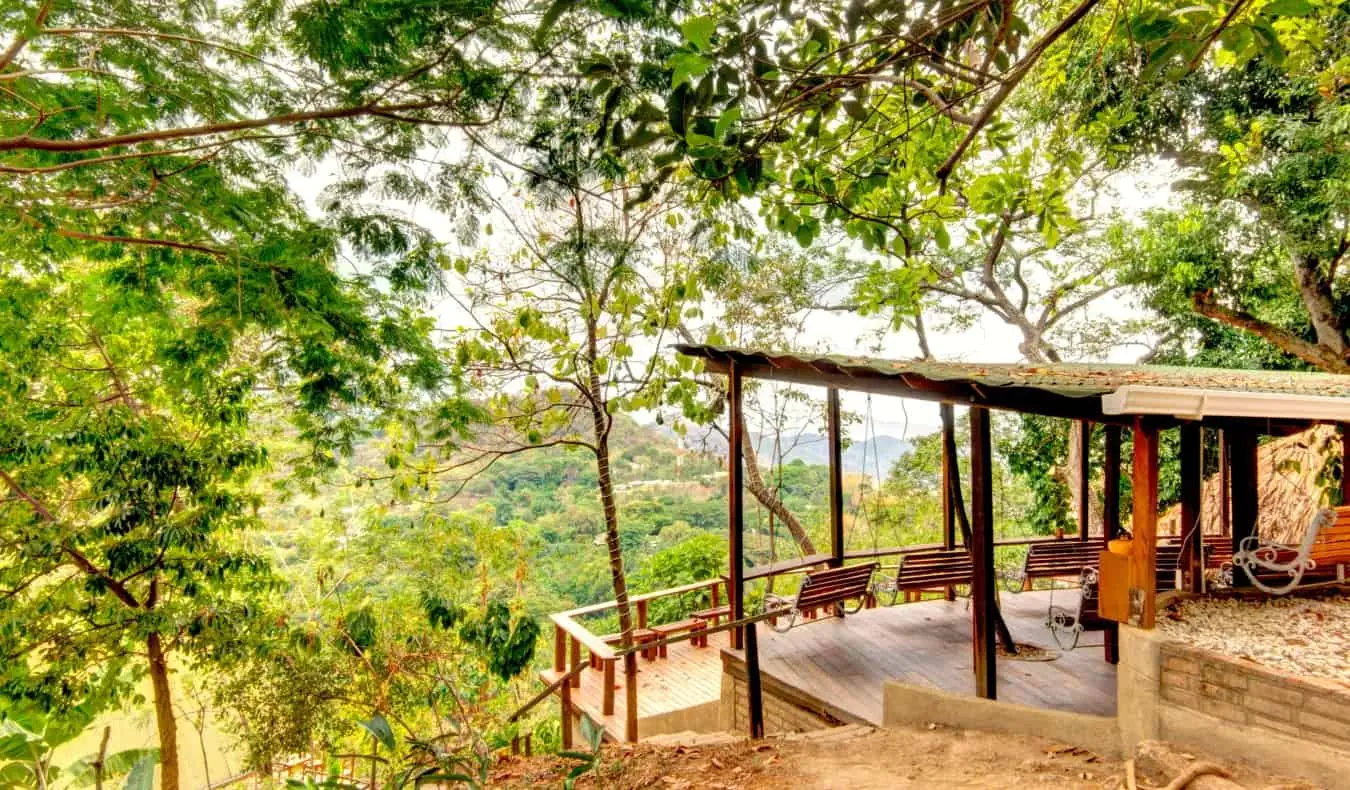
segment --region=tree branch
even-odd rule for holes
[[[1271,343],[1283,351],[1328,372],[1343,374],[1350,373],[1350,364],[1342,357],[1319,345],[1308,341],[1289,331],[1261,319],[1245,311],[1232,309],[1219,304],[1214,300],[1212,292],[1202,291],[1192,295],[1193,309],[1199,314],[1236,328],[1252,333]]]
[[[260,118],[171,129],[155,130],[93,138],[68,140],[34,137],[28,134],[0,139],[0,151],[19,150],[62,152],[77,152],[98,150],[141,143],[200,137],[274,126],[291,125],[310,121],[343,119],[356,117],[385,115],[436,108],[446,104],[441,99],[390,105],[370,104],[282,114]]]
[[[31,39],[20,32],[5,51],[0,54],[0,72],[9,67]],[[34,29],[40,29],[50,13],[53,4],[52,0],[44,0],[33,21]]]
[[[936,179],[944,185],[952,172],[976,137],[988,123],[996,111],[1029,72],[1031,68],[1051,45],[1077,24],[1086,14],[1096,6],[1099,0],[1084,0],[1074,10],[1032,47],[1007,76],[994,94],[974,119],[969,130],[946,161],[935,172]]]

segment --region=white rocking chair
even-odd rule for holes
[[[1276,543],[1261,543],[1258,536],[1249,536],[1243,539],[1233,557],[1232,563],[1234,567],[1243,569],[1254,586],[1272,595],[1283,595],[1297,588],[1305,573],[1317,568],[1317,561],[1311,557],[1313,546],[1322,530],[1334,524],[1338,515],[1336,509],[1326,508],[1317,512],[1305,533],[1298,547]],[[1257,576],[1258,571],[1289,574],[1290,581],[1283,585],[1268,585]],[[1280,559],[1281,555],[1287,556],[1285,560]]]

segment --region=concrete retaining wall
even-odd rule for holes
[[[767,676],[762,676],[761,694],[766,734],[812,731],[848,723],[868,723],[852,719],[844,712],[781,684]],[[721,699],[719,712],[720,728],[724,731],[745,734],[749,733],[748,683],[744,663],[733,655],[724,652]]]
[[[1175,706],[1203,713],[1230,722],[1278,732],[1345,750],[1350,750],[1350,690],[1313,679],[1297,677],[1205,650],[1167,641],[1160,648],[1161,666],[1160,691],[1162,700]]]
[[[1039,736],[1088,750],[1105,757],[1117,757],[1122,743],[1115,718],[1038,708],[1005,702],[1000,702],[887,680],[883,692],[883,727],[935,723],[961,728]]]
[[[1330,788],[1350,786],[1350,693],[1329,683],[1290,675],[1198,648],[1164,640],[1157,632],[1120,626],[1121,660],[1118,669],[1117,703],[1123,749],[1131,750],[1141,740],[1158,739],[1193,745],[1219,758],[1246,761],[1278,774],[1305,778]]]

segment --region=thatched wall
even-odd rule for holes
[[[1319,426],[1305,432],[1267,442],[1258,448],[1259,532],[1264,539],[1290,543],[1297,543],[1317,510],[1327,504],[1322,482],[1318,479],[1326,462],[1340,452],[1340,438],[1334,426]],[[1220,533],[1220,490],[1218,474],[1205,480],[1202,495],[1202,528],[1205,533]],[[1180,505],[1174,505],[1160,516],[1158,534],[1177,535],[1181,530]],[[1234,481],[1234,485],[1242,485],[1242,481]]]

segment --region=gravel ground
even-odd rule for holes
[[[1260,601],[1246,601],[1234,599],[1196,599],[1174,603],[1158,621],[1160,630],[1169,638],[1199,647],[1254,661],[1285,672],[1334,680],[1350,688],[1350,596],[1339,595],[1323,598],[1278,598]]]

